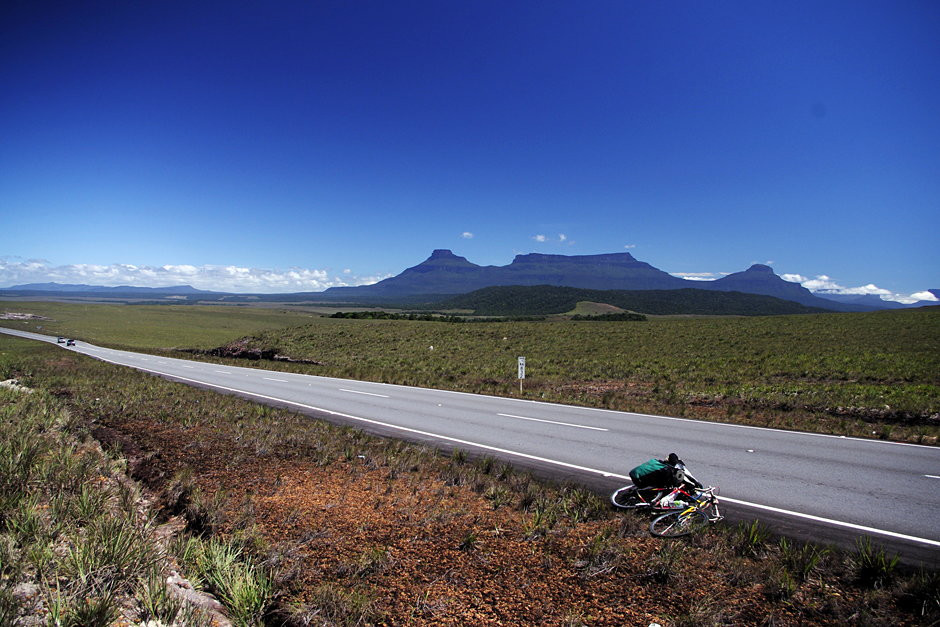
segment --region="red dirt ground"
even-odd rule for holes
[[[645,534],[646,519],[631,515],[575,524],[564,520],[545,535],[532,539],[525,525],[533,516],[508,505],[499,508],[466,486],[454,486],[423,471],[399,473],[355,458],[324,465],[273,456],[258,457],[252,451],[203,428],[178,429],[165,423],[141,421],[109,424],[95,434],[101,440],[121,443],[138,478],[158,490],[179,468],[190,467],[200,488],[211,495],[222,489],[228,497],[223,534],[248,525],[279,558],[280,606],[316,605],[324,589],[363,592],[372,604],[365,623],[396,625],[540,625],[809,624],[843,624],[863,593],[809,581],[786,601],[770,599],[766,574],[754,560],[714,565],[714,554],[698,548],[714,540],[710,534],[689,542],[666,543]],[[306,615],[318,624],[314,608]],[[292,624],[305,624],[301,614]]]

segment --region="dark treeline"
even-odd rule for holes
[[[394,320],[427,321],[453,323],[482,322],[527,321],[539,321],[544,320],[545,316],[522,316],[490,318],[475,318],[455,315],[432,313],[392,313],[384,311],[358,311],[356,312],[336,312],[328,317],[333,318],[359,319],[378,320]]]
[[[641,314],[626,312],[620,313],[612,313],[593,315],[584,315],[578,314],[571,316],[570,320],[581,321],[646,321],[647,317]]]

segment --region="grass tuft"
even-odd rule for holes
[[[319,586],[313,590],[309,601],[304,607],[295,609],[295,617],[308,617],[312,620],[317,620],[319,624],[334,625],[345,627],[374,624],[380,621],[382,615],[377,606],[376,600],[366,592],[360,589],[347,589],[334,584],[327,583]],[[318,624],[312,623],[294,623],[296,624]]]
[[[171,626],[183,610],[183,601],[170,592],[161,568],[154,566],[140,584],[139,596],[143,612],[142,618]]]
[[[806,581],[817,568],[824,557],[830,553],[830,549],[810,543],[795,542],[782,537],[778,542],[781,557],[785,566],[800,582]]]
[[[181,557],[195,574],[195,578],[217,595],[227,608],[234,624],[248,626],[258,624],[271,602],[274,592],[272,579],[264,570],[245,554],[239,545],[214,537],[207,540],[193,538],[182,544]]]
[[[678,580],[680,575],[679,570],[686,551],[685,545],[678,542],[663,542],[648,560],[645,577],[656,584],[665,585],[674,583]]]
[[[896,568],[900,559],[898,555],[889,556],[883,547],[876,545],[869,536],[863,536],[856,541],[855,566],[856,579],[860,585],[876,589],[884,587],[892,581],[895,575]]]
[[[764,554],[767,548],[767,543],[770,537],[771,533],[770,529],[763,523],[758,520],[755,520],[750,523],[742,522],[738,524],[733,533],[733,545],[737,553],[740,555],[751,557],[758,557]]]

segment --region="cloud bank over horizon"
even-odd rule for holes
[[[870,283],[864,286],[850,287],[843,286],[827,275],[817,275],[814,279],[802,275],[785,273],[779,276],[784,280],[798,283],[812,292],[822,296],[827,294],[840,295],[873,295],[878,296],[883,300],[894,301],[909,304],[920,301],[934,301],[938,300],[933,294],[926,290],[907,295],[893,292]]]
[[[254,268],[229,265],[208,265],[168,264],[160,266],[140,266],[132,264],[72,264],[55,266],[44,260],[13,261],[0,259],[0,286],[7,287],[24,284],[53,282],[68,284],[85,284],[109,287],[128,285],[139,287],[161,287],[187,285],[204,290],[247,293],[279,293],[321,291],[331,287],[373,284],[386,276],[357,276],[348,269],[335,273],[322,269],[293,268],[285,269]]]
[[[878,296],[883,300],[909,304],[921,301],[936,302],[940,300],[929,291],[924,290],[909,294],[901,294],[882,288],[870,283],[864,286],[852,287],[846,287],[838,283],[829,276],[822,274],[812,278],[792,273],[780,273],[780,278],[786,281],[798,283],[814,294],[824,297],[828,295],[873,295]],[[712,281],[727,275],[727,272],[671,272],[672,275],[689,281],[700,282]],[[766,264],[771,265],[773,261]]]

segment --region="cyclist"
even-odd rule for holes
[[[631,479],[643,496],[651,502],[655,502],[670,493],[673,489],[687,486],[700,489],[704,486],[686,471],[684,464],[676,453],[670,453],[666,460],[652,459],[632,469],[629,473]]]

